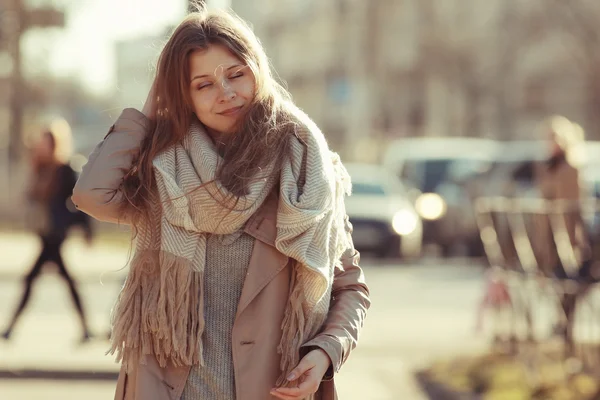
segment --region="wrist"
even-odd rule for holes
[[[332,364],[332,361],[326,351],[318,347],[315,347],[314,350],[318,352],[323,360],[324,360],[324,363],[328,369]]]

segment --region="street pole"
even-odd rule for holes
[[[13,205],[20,194],[19,190],[22,186],[23,159],[24,153],[23,130],[23,115],[25,110],[27,98],[26,93],[27,89],[23,76],[23,65],[21,43],[22,36],[29,29],[35,27],[59,27],[64,25],[64,14],[52,8],[44,8],[26,9],[23,0],[3,0],[0,4],[2,16],[0,28],[2,36],[0,43],[0,49],[10,60],[11,68],[3,83],[6,87],[0,95],[4,95],[2,101],[5,105],[9,115],[8,122],[2,129],[7,128],[6,137],[8,142],[3,156],[4,162],[2,168],[5,175],[0,188],[3,192],[2,201],[3,205],[8,204]]]
[[[18,161],[22,145],[21,135],[22,127],[22,102],[21,98],[22,88],[22,66],[20,40],[22,33],[22,7],[19,0],[13,0],[11,5],[8,10],[11,20],[11,31],[8,32],[7,49],[12,62],[12,71],[10,79],[10,86],[8,102],[10,115],[8,129],[8,155],[9,175],[11,169]]]
[[[64,14],[52,8],[41,8],[26,10],[22,0],[8,0],[8,10],[11,20],[11,30],[8,34],[7,49],[12,60],[13,70],[10,79],[9,104],[10,114],[9,133],[8,156],[10,168],[16,167],[22,156],[24,148],[22,134],[22,129],[26,86],[24,84],[22,65],[21,39],[24,33],[31,28],[64,27]]]

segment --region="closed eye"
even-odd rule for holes
[[[203,83],[197,86],[197,90],[201,90],[208,87],[212,85],[212,83],[208,82],[204,82],[206,83]]]
[[[234,74],[230,76],[230,79],[235,79],[243,76],[245,74],[241,71],[239,71]]]

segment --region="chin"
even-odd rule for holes
[[[225,134],[231,134],[236,132],[236,126],[235,124],[232,124],[225,126],[219,131]]]

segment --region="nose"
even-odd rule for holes
[[[226,102],[232,100],[236,97],[236,93],[234,89],[232,87],[227,80],[223,80],[221,87],[222,89],[222,102]]]

